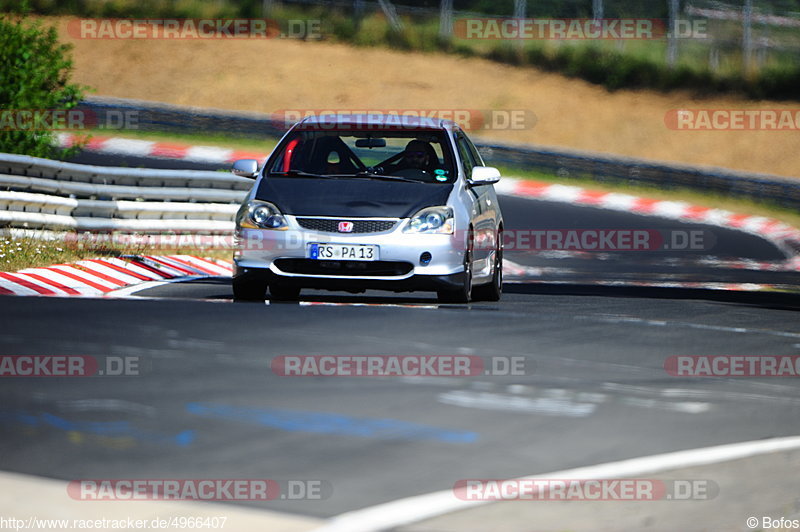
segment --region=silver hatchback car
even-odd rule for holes
[[[443,302],[496,301],[501,298],[503,258],[502,240],[503,220],[493,185],[501,178],[498,169],[485,166],[479,152],[458,125],[447,120],[366,114],[307,117],[287,131],[260,171],[256,160],[240,160],[234,164],[232,173],[257,180],[236,216],[236,247],[234,255],[233,293],[236,300],[264,300],[268,288],[272,300],[296,300],[303,288],[362,292],[368,289],[398,291],[435,291]]]

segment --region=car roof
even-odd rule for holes
[[[305,117],[297,125],[314,127],[314,126],[355,129],[356,130],[364,128],[379,130],[384,126],[388,129],[414,129],[445,130],[452,131],[457,126],[453,121],[440,118],[415,116],[411,114],[391,113],[384,114],[376,113],[327,113]]]

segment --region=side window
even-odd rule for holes
[[[477,149],[470,139],[469,140],[465,135],[464,138],[476,164],[480,166],[484,166],[484,162]]]
[[[463,164],[465,173],[468,179],[471,175],[472,169],[478,164],[469,147],[468,142],[463,135],[459,133],[456,138],[456,143],[458,148],[459,154]]]

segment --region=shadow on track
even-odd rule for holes
[[[591,296],[617,298],[704,300],[780,310],[800,311],[800,293],[773,292],[769,291],[755,292],[728,290],[717,290],[693,288],[615,286],[605,286],[574,284],[519,283],[504,283],[504,290],[505,294]]]

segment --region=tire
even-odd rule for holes
[[[267,282],[262,280],[250,279],[241,279],[233,278],[232,283],[234,301],[258,301],[263,302],[265,299],[267,288]]]
[[[500,300],[502,295],[503,271],[503,257],[502,228],[498,233],[498,248],[495,253],[495,259],[493,265],[493,275],[491,283],[476,287],[473,292],[473,300],[486,301],[491,301],[495,302]]]
[[[271,301],[297,301],[300,295],[301,288],[289,285],[283,284],[272,283],[269,287]]]
[[[468,237],[467,249],[464,255],[464,276],[462,285],[456,289],[441,289],[437,291],[438,300],[443,303],[469,303],[472,298],[472,261],[474,245],[474,237],[471,228]]]

